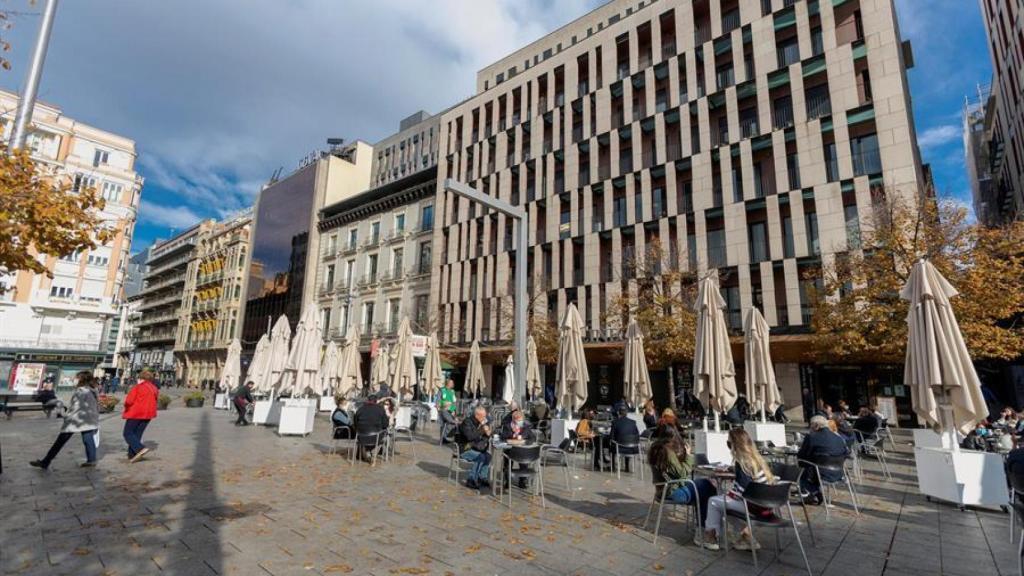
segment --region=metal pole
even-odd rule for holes
[[[34,48],[31,62],[26,79],[24,91],[20,99],[14,126],[10,142],[10,150],[16,150],[24,146],[31,121],[50,38],[58,0],[47,0],[43,12],[38,37]]]
[[[516,379],[515,390],[516,398],[523,403],[526,396],[527,342],[528,325],[527,312],[529,296],[527,289],[528,216],[517,219],[518,231],[518,238],[516,258],[515,299],[514,321],[515,325],[515,370],[514,375]]]

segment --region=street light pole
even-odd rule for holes
[[[519,229],[516,252],[516,266],[514,320],[515,329],[514,342],[514,352],[515,398],[522,400],[526,394],[526,347],[528,327],[527,314],[527,282],[528,214],[526,210],[499,199],[490,197],[465,184],[452,179],[445,179],[444,188],[459,196],[469,199],[504,214],[517,222]]]
[[[43,12],[39,32],[33,52],[30,66],[26,78],[24,91],[20,99],[9,147],[13,151],[23,147],[27,138],[28,128],[31,122],[39,86],[57,7],[59,0],[47,0]]]

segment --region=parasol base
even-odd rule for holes
[[[558,447],[563,440],[570,437],[569,430],[575,431],[579,421],[577,419],[565,418],[556,418],[551,420],[550,431],[551,438],[550,445]]]
[[[750,421],[746,421],[743,426],[745,430],[754,442],[763,443],[771,442],[775,446],[781,447],[786,445],[786,432],[784,424],[771,422]]]
[[[224,393],[217,393],[215,396],[214,405],[214,409],[221,410],[230,410],[230,402],[229,404],[228,394]]]
[[[319,403],[319,412],[332,412],[335,407],[335,402],[333,396],[325,395],[320,398]]]
[[[732,465],[732,455],[728,445],[728,432],[718,432],[697,430],[694,434],[694,454],[705,454],[710,464],[719,464]]]
[[[315,419],[317,404],[316,399],[292,399],[285,402],[281,409],[278,435],[298,435],[305,436],[312,433]]]
[[[919,490],[925,496],[953,503],[961,507],[968,506],[1002,507],[1009,505],[1009,496],[1006,477],[1003,465],[1003,458],[1000,454],[975,451],[915,446],[914,452]]]
[[[279,400],[271,400],[258,400],[254,403],[253,410],[253,422],[257,425],[264,425],[273,426],[279,424],[283,402]]]

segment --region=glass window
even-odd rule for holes
[[[835,182],[839,180],[838,164],[836,150],[836,146],[834,142],[827,142],[824,147],[824,152],[826,172],[826,178],[827,182]]]
[[[750,261],[756,263],[768,260],[767,229],[765,222],[757,222],[749,224],[748,228]]]
[[[427,231],[432,230],[433,226],[433,204],[422,206],[421,215],[421,231]]]
[[[808,245],[808,253],[812,255],[820,255],[820,249],[818,233],[818,224],[815,212],[806,212],[805,217],[806,233]]]
[[[403,233],[405,230],[405,213],[395,214],[394,221],[394,229],[396,233]]]
[[[853,159],[854,172],[855,176],[868,175],[882,172],[882,167],[877,137],[875,133],[855,138],[851,138],[851,151]]]
[[[783,240],[784,258],[791,258],[795,257],[795,251],[793,231],[792,220],[792,216],[786,215],[782,217],[781,223],[783,230]]]

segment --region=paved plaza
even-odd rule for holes
[[[472,575],[737,574],[789,575],[806,573],[791,531],[782,535],[782,557],[773,560],[773,535],[759,532],[764,547],[755,571],[749,552],[711,552],[696,548],[683,520],[665,520],[656,547],[650,530],[641,529],[653,489],[648,481],[580,470],[567,492],[561,468],[547,467],[547,508],[516,495],[512,511],[489,496],[446,481],[449,450],[436,445],[436,427],[430,426],[413,450],[404,442],[396,459],[373,468],[360,462],[351,468],[342,456],[327,454],[329,422],[320,415],[313,436],[280,438],[269,429],[233,427],[229,412],[185,408],[178,400],[150,426],[145,439],[156,450],[141,464],[125,462],[119,414],[106,415],[101,428],[101,459],[97,469],[80,469],[81,442],[74,438],[46,473],[29,467],[27,461],[42,456],[57,432],[57,423],[33,412],[0,420],[4,463],[0,484],[0,564],[3,574],[100,575],[173,574],[177,575],[406,574]],[[991,575],[1016,573],[1015,546],[1009,541],[1009,515],[996,511],[960,511],[952,506],[930,503],[917,493],[908,444],[899,436],[892,481],[885,482],[874,463],[867,464],[861,490],[861,515],[855,515],[842,494],[827,521],[822,507],[811,509],[816,545],[802,532],[814,573],[899,576],[912,574]]]

